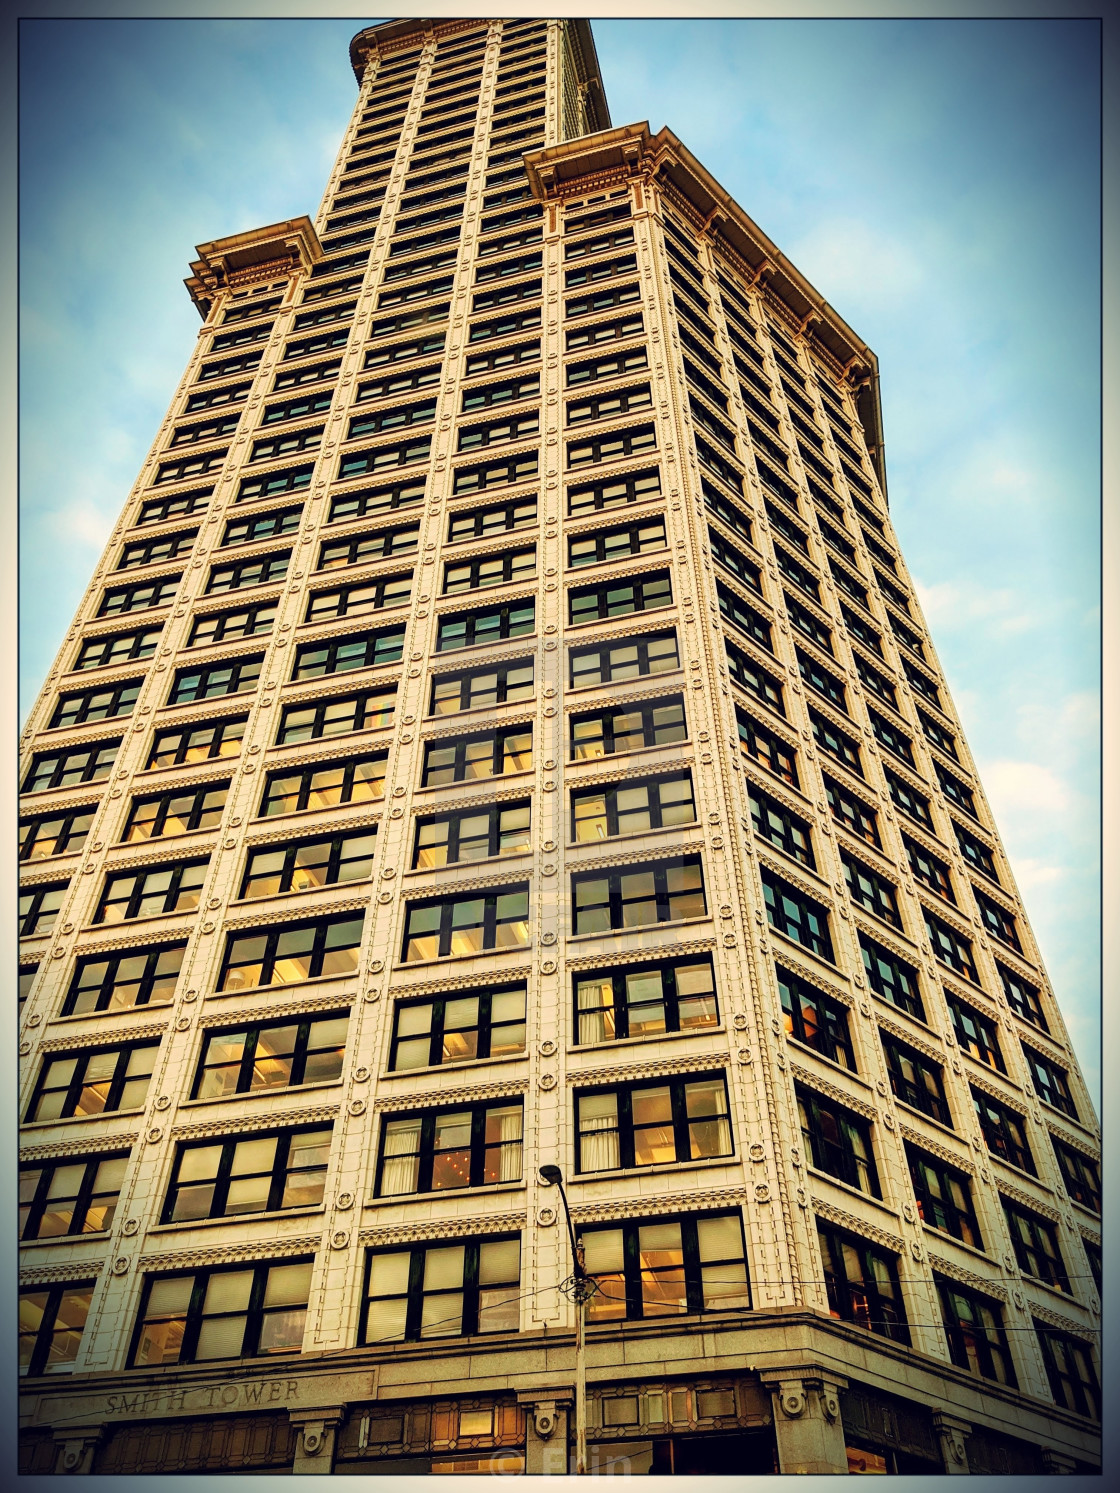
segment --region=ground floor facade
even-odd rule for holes
[[[177,1472],[387,1474],[566,1474],[573,1466],[575,1350],[572,1333],[518,1333],[470,1339],[142,1372],[42,1377],[24,1385],[20,1440],[20,1472],[137,1475]],[[1096,1472],[1100,1462],[1099,1427],[1089,1420],[856,1328],[800,1310],[757,1315],[748,1326],[729,1318],[592,1327],[587,1343],[588,1459],[592,1474],[949,1473],[1031,1474]]]

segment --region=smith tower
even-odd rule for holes
[[[24,1470],[128,1475],[175,1471],[566,1472],[576,1418],[576,1309],[558,1286],[573,1270],[562,1198],[538,1170],[558,1166],[594,1293],[586,1309],[587,1438],[592,1469],[664,1472],[1055,1472],[1097,1469],[1100,1191],[1097,1125],[887,512],[875,356],[669,130],[611,126],[587,22],[446,20],[373,25],[350,48],[360,93],[319,213],[201,244],[187,286],[204,322],[181,382],[28,723],[21,786],[21,1327]]]

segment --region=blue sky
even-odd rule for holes
[[[1098,774],[1099,190],[1097,32],[1091,21],[884,20],[596,20],[593,25],[613,121],[668,125],[879,355],[891,510],[963,722],[1091,1087],[1099,1086]],[[346,49],[362,18],[335,20],[24,21],[21,63],[21,681],[24,710],[34,698],[179,378],[200,324],[182,284],[195,243],[315,209],[356,96]]]

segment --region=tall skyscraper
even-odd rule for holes
[[[1097,1466],[1100,1195],[1097,1125],[887,514],[875,356],[669,130],[611,126],[586,21],[394,21],[363,30],[350,49],[361,91],[319,213],[200,245],[187,286],[205,325],[27,728],[21,792],[23,1456],[27,1471],[566,1472],[576,1420],[576,1309],[566,1207],[596,1291],[585,1307],[586,1424],[592,1471],[1061,1472]]]

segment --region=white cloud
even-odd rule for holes
[[[1026,597],[1011,588],[994,588],[964,579],[936,582],[927,586],[915,577],[915,586],[923,612],[935,633],[973,628],[982,623],[985,631],[1000,636],[1014,636],[1038,627],[1046,620],[1045,614]]]
[[[49,528],[63,543],[66,548],[80,545],[93,549],[98,555],[105,544],[112,529],[114,515],[108,514],[89,499],[76,498],[48,516]]]
[[[1004,759],[981,765],[981,776],[998,820],[1018,820],[1021,814],[1063,815],[1071,810],[1076,798],[1068,783],[1054,772],[1039,763]]]

